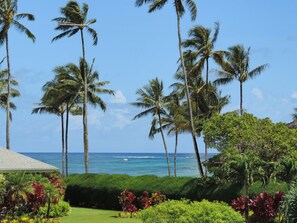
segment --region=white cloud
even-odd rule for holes
[[[264,98],[263,94],[261,90],[257,88],[254,88],[252,91],[252,93],[255,97],[259,99],[263,99]]]
[[[125,104],[127,100],[123,93],[121,93],[123,92],[119,90],[117,91],[116,91],[114,96],[111,98],[110,103],[117,104]]]
[[[294,91],[291,96],[292,99],[297,99],[297,92],[295,91]]]
[[[130,112],[126,109],[114,109],[111,111],[111,115],[113,120],[112,127],[118,128],[122,129],[128,125],[132,122],[130,115],[129,116]]]

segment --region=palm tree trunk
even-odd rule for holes
[[[205,145],[205,176],[209,175],[208,174],[208,169],[207,165],[208,161],[208,146],[206,142]]]
[[[61,113],[61,123],[62,139],[62,176],[65,176],[65,147],[64,132],[64,113]]]
[[[175,134],[175,144],[174,159],[174,175],[176,178],[177,174],[177,156],[178,142],[178,131],[176,131]]]
[[[243,115],[243,84],[244,83],[240,82],[240,114]]]
[[[189,114],[191,130],[192,139],[193,141],[196,158],[197,163],[200,176],[203,177],[204,177],[204,175],[200,158],[200,156],[197,141],[196,143],[194,124],[193,119],[192,108],[189,91],[188,84],[187,72],[186,71],[185,64],[182,51],[182,43],[180,31],[180,15],[177,7],[179,7],[176,5],[177,25],[178,32],[179,52],[182,64],[182,68],[184,76],[184,80],[185,84],[187,101],[188,102]]]
[[[66,149],[65,153],[66,169],[66,176],[68,176],[68,163],[69,165],[68,158],[68,131],[69,127],[68,129],[69,125],[69,109],[70,111],[68,104],[66,106]]]
[[[170,162],[169,158],[168,151],[164,135],[162,128],[162,126],[161,117],[159,113],[158,116],[159,122],[161,135],[162,137],[163,143],[166,155],[167,164],[168,170],[168,174],[169,178],[171,176],[170,169]]]
[[[7,97],[6,120],[6,146],[7,150],[10,150],[10,104],[11,88],[10,83],[11,85],[11,74],[10,63],[9,48],[8,35],[8,31],[5,36],[6,44],[6,54],[8,75],[7,90]]]
[[[87,95],[87,74],[85,65],[86,63],[85,53],[84,40],[83,29],[81,29],[81,39],[82,43],[83,61],[83,71],[84,89],[83,108],[83,130],[84,152],[85,171],[86,175],[88,172],[89,167],[88,152],[88,125],[87,114],[88,116],[87,109],[87,104],[88,100]]]
[[[207,101],[208,103],[208,92],[209,78],[209,62],[207,57],[206,59],[206,87]]]

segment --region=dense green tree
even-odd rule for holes
[[[231,169],[224,164],[235,155],[232,154],[243,154],[250,153],[259,158],[258,168],[254,168],[256,178],[263,181],[263,184],[267,184],[269,180],[275,178],[276,174],[279,173],[278,167],[280,163],[286,160],[288,156],[296,159],[297,139],[296,137],[297,129],[289,129],[285,123],[274,123],[269,119],[259,119],[250,114],[245,113],[241,116],[234,112],[221,115],[215,115],[204,123],[203,133],[210,147],[217,149],[220,153],[213,158],[210,162],[210,169],[213,174],[221,179],[237,181],[241,179],[241,175],[240,171],[228,171]]]
[[[35,41],[35,36],[31,33],[29,29],[19,22],[19,20],[24,18],[30,21],[34,21],[34,15],[27,13],[17,13],[18,9],[18,0],[0,0],[0,46],[5,42],[6,52],[7,68],[8,76],[7,86],[6,109],[6,147],[9,151],[10,147],[10,98],[12,93],[11,88],[12,75],[11,74],[10,56],[9,49],[9,31],[12,26],[22,33],[25,33],[31,40]]]
[[[64,6],[66,7],[62,7],[60,11],[63,17],[58,17],[53,20],[58,22],[58,26],[54,29],[62,31],[62,33],[54,37],[52,41],[55,41],[62,38],[66,36],[70,37],[74,35],[80,31],[82,51],[82,57],[84,62],[82,65],[82,79],[86,81],[88,73],[86,62],[85,48],[84,35],[84,29],[92,36],[93,40],[93,45],[97,45],[98,39],[96,31],[89,26],[96,22],[96,19],[87,20],[87,18],[89,7],[85,2],[81,8],[77,1],[71,0]],[[88,153],[89,149],[88,144],[88,117],[87,104],[90,99],[88,97],[88,89],[87,82],[83,82],[85,83],[84,87],[83,102],[83,124],[84,134],[83,132],[84,148],[85,172],[88,173]]]
[[[181,61],[181,65],[184,78],[184,82],[188,108],[189,115],[189,119],[191,130],[191,134],[193,142],[195,154],[196,156],[198,169],[201,176],[205,176],[204,175],[202,167],[200,157],[198,146],[195,136],[195,130],[193,117],[192,110],[192,105],[190,102],[190,94],[188,84],[188,76],[183,54],[182,49],[182,45],[181,30],[180,21],[182,17],[186,12],[185,5],[189,9],[191,16],[192,21],[196,19],[197,13],[197,9],[196,4],[194,0],[185,0],[187,1],[179,0],[173,0],[173,4],[175,8],[176,17],[177,21],[177,27],[178,41],[179,53]],[[148,12],[150,13],[163,8],[169,1],[167,0],[136,0],[136,6],[139,7],[145,4],[150,4]]]
[[[216,70],[216,72],[220,77],[214,83],[221,84],[225,84],[229,83],[234,80],[239,81],[240,85],[240,114],[243,115],[243,83],[250,79],[251,79],[262,73],[268,66],[268,64],[264,64],[257,67],[251,70],[249,66],[250,62],[250,47],[246,50],[243,45],[236,45],[229,48],[229,51],[225,51],[224,54],[225,60],[216,60],[220,65],[222,69],[220,70]]]
[[[133,119],[141,118],[150,114],[154,117],[152,125],[153,128],[151,128],[149,136],[153,138],[155,131],[154,125],[155,127],[156,122],[158,122],[161,135],[166,156],[168,171],[168,175],[170,176],[171,175],[170,168],[170,162],[168,154],[168,151],[164,134],[162,127],[163,126],[162,121],[162,116],[166,114],[165,108],[168,103],[168,101],[166,101],[166,97],[164,95],[163,82],[158,80],[158,78],[152,80],[150,80],[149,84],[140,89],[138,89],[136,93],[139,97],[137,98],[137,102],[131,103],[132,105],[145,109],[145,110],[135,116]]]

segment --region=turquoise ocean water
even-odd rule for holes
[[[89,173],[126,174],[134,176],[143,175],[148,175],[167,176],[167,167],[165,155],[162,153],[89,153]],[[177,157],[177,176],[198,176],[198,173],[195,155],[187,153],[185,154],[180,153]],[[61,153],[25,153],[23,154],[33,158],[55,166],[61,169]],[[84,166],[83,153],[69,153],[69,173],[84,173]],[[172,175],[173,173],[173,154],[170,154],[170,160]],[[209,154],[210,158],[216,154]],[[200,155],[204,158],[204,153]]]

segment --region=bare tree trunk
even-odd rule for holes
[[[69,170],[68,163],[69,165],[68,158],[68,137],[69,121],[69,107],[67,103],[66,108],[66,149],[65,153],[66,169],[66,176],[68,176],[68,168]]]
[[[244,83],[240,82],[240,114],[243,115],[243,84]]]
[[[7,150],[10,150],[10,114],[10,104],[11,88],[10,83],[11,85],[11,72],[10,63],[9,48],[8,35],[8,31],[5,36],[6,44],[7,67],[8,73],[7,91],[7,97],[6,120],[6,146]]]
[[[89,161],[88,152],[89,148],[88,145],[88,122],[87,115],[88,117],[87,106],[88,101],[87,92],[87,78],[86,65],[85,67],[86,62],[85,53],[84,40],[83,29],[81,29],[81,39],[82,43],[83,61],[83,71],[84,89],[83,108],[83,131],[84,153],[85,171],[86,175],[88,173],[89,167]]]
[[[208,161],[208,146],[206,142],[204,140],[205,146],[205,176],[209,175],[208,174],[208,169],[207,165]]]
[[[176,178],[177,174],[177,156],[178,142],[178,131],[176,131],[175,134],[175,144],[174,159],[174,175]]]
[[[167,166],[168,170],[168,174],[169,178],[171,176],[170,169],[170,162],[169,158],[168,151],[164,135],[162,128],[162,126],[161,117],[159,113],[158,115],[160,130],[162,138],[165,151],[166,155]]]
[[[178,11],[177,5],[176,5],[177,25],[178,31],[179,51],[180,56],[182,64],[182,70],[183,70],[185,86],[186,90],[186,94],[188,105],[190,122],[192,139],[193,141],[197,164],[200,176],[203,177],[204,177],[203,169],[202,166],[199,152],[198,145],[196,141],[195,135],[195,131],[193,119],[192,108],[190,97],[189,89],[188,84],[188,79],[186,70],[185,65],[184,59],[182,51],[182,43],[180,31],[180,15]]]
[[[62,140],[62,176],[65,176],[65,147],[64,132],[64,113],[61,113],[61,124]]]

